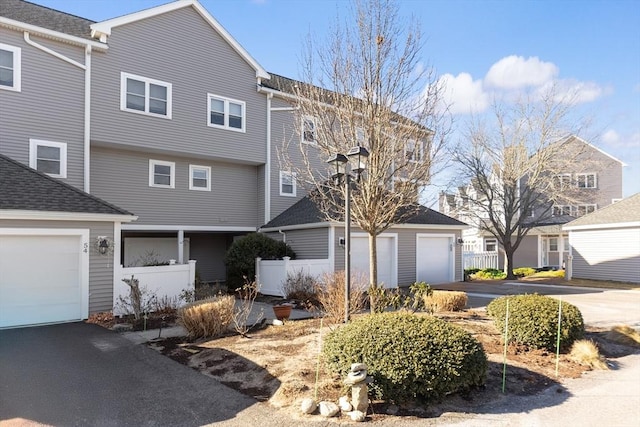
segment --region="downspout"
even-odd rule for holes
[[[286,233],[284,232],[280,229],[277,231],[283,236],[283,240],[282,240],[286,245]]]
[[[85,63],[84,65],[68,57],[38,43],[31,40],[29,32],[25,31],[23,34],[25,42],[29,45],[34,47],[53,56],[79,68],[85,72],[85,85],[84,108],[84,127],[83,140],[84,154],[83,173],[84,191],[89,193],[90,185],[89,180],[90,175],[89,171],[90,165],[90,87],[91,77],[90,73],[91,55],[92,48],[90,44],[85,45]]]
[[[91,119],[91,114],[90,110],[91,106],[91,57],[92,49],[91,45],[86,45],[85,50],[85,76],[84,111],[84,190],[86,193],[90,193],[90,141]]]
[[[273,93],[268,93],[267,98],[266,139],[266,151],[265,174],[265,191],[264,222],[265,224],[269,222],[271,218],[271,101],[273,97]]]

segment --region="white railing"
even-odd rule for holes
[[[287,274],[294,274],[300,271],[317,278],[323,274],[331,271],[331,264],[329,259],[318,259],[292,260],[288,257],[285,257],[281,260],[263,260],[260,258],[256,258],[256,280],[260,287],[260,293],[267,295],[278,296],[284,297],[283,286],[287,278]]]
[[[471,268],[481,268],[479,269],[491,268],[498,269],[498,251],[491,251],[489,252],[463,252],[463,261],[464,269]]]
[[[121,279],[130,279],[132,276],[139,281],[139,286],[141,290],[146,290],[149,295],[154,295],[158,298],[168,297],[179,302],[178,297],[183,290],[194,291],[196,260],[191,260],[186,264],[177,264],[157,266],[141,267],[126,267],[121,266],[114,268],[113,304],[113,311],[115,315],[120,315],[125,314],[119,304],[120,297],[128,297],[130,290],[129,286]]]

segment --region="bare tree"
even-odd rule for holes
[[[513,268],[513,257],[523,239],[534,227],[556,221],[562,221],[563,212],[553,212],[554,205],[570,204],[577,200],[576,184],[564,172],[575,170],[575,163],[586,169],[594,167],[585,146],[575,136],[584,125],[575,118],[574,98],[571,94],[561,95],[555,86],[541,95],[527,96],[512,104],[494,102],[491,123],[473,118],[465,138],[466,144],[461,144],[454,157],[460,167],[459,179],[464,182],[471,183],[472,194],[468,198],[468,205],[462,209],[469,222],[496,238],[505,252],[505,270],[508,279],[514,279]]]
[[[365,174],[352,191],[352,221],[369,234],[370,284],[377,284],[377,259],[376,236],[394,224],[400,223],[416,211],[420,189],[429,182],[447,133],[446,113],[437,108],[442,102],[435,72],[421,62],[421,36],[416,22],[405,23],[400,19],[397,5],[392,0],[363,0],[353,2],[350,16],[342,24],[339,19],[327,42],[316,42],[309,38],[302,68],[304,83],[295,84],[292,89],[296,97],[296,115],[303,130],[298,147],[303,161],[297,167],[293,161],[285,161],[308,190],[328,219],[334,220],[344,212],[344,186],[332,180],[324,161],[337,153],[347,153],[354,145],[363,145],[370,153]]]

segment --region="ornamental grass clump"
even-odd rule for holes
[[[434,313],[439,312],[444,312],[459,311],[463,310],[466,306],[468,298],[466,292],[456,291],[433,290],[431,294],[424,297],[424,304],[430,312]]]
[[[346,375],[352,363],[365,363],[373,380],[371,387],[373,394],[376,398],[400,403],[415,400],[427,401],[441,398],[447,394],[480,386],[484,383],[487,369],[487,358],[481,345],[474,337],[461,328],[431,316],[418,315],[406,312],[386,312],[363,316],[331,332],[326,336],[323,351],[324,358],[329,368],[342,376]]]
[[[178,321],[187,331],[189,338],[193,339],[200,338],[211,338],[219,336],[226,331],[233,320],[235,299],[232,295],[221,295],[192,303],[181,307],[178,311]]]
[[[526,295],[506,296],[495,299],[487,306],[487,314],[492,318],[495,325],[504,337],[505,333],[507,302],[509,302],[508,330],[507,335],[509,343],[521,344],[533,348],[541,348],[556,352],[558,337],[558,323],[560,300],[537,294]],[[584,337],[584,324],[582,315],[578,308],[566,302],[562,302],[560,333],[560,350],[567,350],[577,340]]]

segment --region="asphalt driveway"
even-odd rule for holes
[[[137,345],[118,334],[90,324],[72,323],[30,328],[0,330],[0,424],[21,424],[20,420],[25,420],[26,424],[37,423],[60,426],[193,426],[232,420],[240,413],[256,405],[256,401],[157,353],[144,345]],[[247,422],[253,418],[252,410],[243,417]]]

